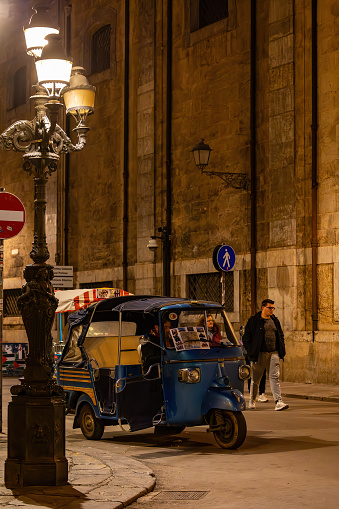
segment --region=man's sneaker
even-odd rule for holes
[[[256,408],[255,401],[251,400],[249,402],[248,408],[250,409],[254,409]]]
[[[267,397],[266,397],[264,393],[260,395],[259,396],[257,400],[257,401],[262,402],[267,402],[269,401]]]
[[[278,400],[276,403],[275,408],[275,410],[279,411],[281,410],[288,409],[289,407],[289,405],[284,403],[283,402],[282,400]]]

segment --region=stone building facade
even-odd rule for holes
[[[138,294],[162,294],[164,258],[161,247],[155,254],[146,247],[151,234],[159,236],[158,227],[167,227],[171,237],[165,261],[170,265],[170,295],[195,297],[192,282],[219,285],[212,259],[213,247],[225,243],[235,248],[236,262],[229,284],[227,305],[236,330],[260,305],[262,298],[273,298],[286,335],[287,355],[283,367],[283,378],[294,382],[339,383],[339,283],[338,147],[339,133],[339,9],[337,0],[160,0],[56,0],[49,2],[54,19],[58,21],[65,46],[75,65],[85,66],[89,80],[97,89],[95,114],[87,121],[91,129],[85,150],[60,161],[58,172],[48,182],[47,228],[51,262],[74,266],[75,286],[110,284]],[[36,79],[33,62],[25,53],[22,26],[28,22],[34,1],[6,0],[0,15],[0,131],[16,120],[35,116],[28,99]],[[27,224],[20,235],[5,242],[4,269],[4,291],[21,288],[23,268],[29,261],[33,224],[33,181],[21,168],[20,154],[0,152],[1,186],[20,197],[26,206]],[[197,169],[191,150],[202,137],[213,149],[207,169],[214,171],[247,174],[251,181],[247,189],[234,189],[217,177],[210,178]],[[5,341],[20,340],[22,329],[20,317],[5,316]],[[24,102],[15,98],[17,82],[25,73]],[[63,117],[59,123],[71,130]]]

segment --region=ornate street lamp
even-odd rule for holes
[[[30,55],[38,59],[41,55],[43,47],[47,44],[46,36],[50,34],[58,34],[59,30],[52,22],[49,15],[49,7],[41,4],[38,4],[32,7],[35,12],[30,19],[28,26],[23,28],[26,42],[27,52]]]
[[[32,121],[24,120],[15,122],[0,135],[0,148],[23,152],[23,169],[33,176],[35,188],[34,193],[34,238],[30,255],[33,262],[24,268],[25,285],[18,301],[29,343],[29,354],[20,384],[11,388],[12,398],[8,410],[8,456],[5,466],[5,483],[8,488],[37,485],[59,485],[67,483],[68,467],[65,452],[65,412],[62,397],[63,391],[53,378],[53,360],[51,331],[57,303],[51,281],[53,277],[53,267],[46,263],[50,255],[47,247],[45,226],[46,198],[46,184],[49,176],[56,171],[60,154],[83,150],[86,143],[86,135],[89,128],[84,124],[87,114],[94,111],[94,89],[83,76],[82,96],[77,95],[67,112],[72,113],[78,123],[75,129],[79,140],[75,146],[57,122],[59,109],[64,106],[60,101],[60,93],[69,85],[72,64],[66,57],[58,35],[49,25],[38,27],[35,16],[42,14],[45,21],[46,10],[39,5],[34,7],[36,14],[32,16],[29,27],[25,30],[28,53],[36,58],[36,66],[39,84],[35,86],[36,94],[31,97],[35,102],[36,116]],[[40,41],[33,43],[26,31],[32,28],[45,34],[47,45]],[[87,92],[92,99],[88,103]]]
[[[204,139],[202,138],[201,140],[192,150],[197,167],[202,170],[203,172],[208,164],[210,155],[210,154],[212,150],[209,146],[209,145],[204,143]]]
[[[220,178],[225,182],[227,187],[231,187],[237,189],[247,189],[249,181],[248,175],[243,173],[233,173],[221,171],[211,171],[206,169],[209,161],[211,151],[212,151],[208,144],[204,143],[204,139],[201,140],[192,150],[194,157],[196,165],[201,171],[212,178],[212,177],[216,176]]]

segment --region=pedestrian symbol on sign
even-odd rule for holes
[[[224,260],[223,264],[223,268],[225,268],[225,266],[227,263],[226,270],[228,270],[230,269],[230,256],[226,248],[225,251],[225,252],[223,256],[223,260]]]
[[[232,247],[227,245],[219,245],[214,249],[213,256],[213,262],[216,270],[221,271],[227,272],[232,270],[235,264],[235,253]]]

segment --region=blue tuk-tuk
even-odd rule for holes
[[[58,384],[64,388],[67,408],[75,413],[73,428],[80,427],[86,439],[100,440],[105,426],[128,424],[131,432],[154,426],[156,435],[178,434],[187,426],[208,425],[207,431],[213,432],[216,441],[221,448],[232,449],[240,447],[246,438],[246,422],[242,412],[246,408],[243,394],[244,380],[250,378],[250,368],[246,366],[240,345],[223,307],[217,303],[179,298],[131,295],[104,300],[72,314],[68,319],[69,329],[61,358],[58,362],[56,372]]]

